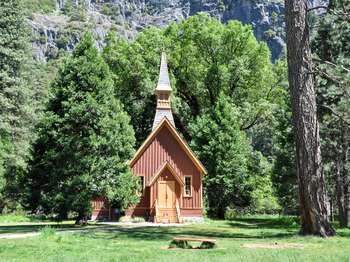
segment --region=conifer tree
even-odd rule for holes
[[[239,110],[232,105],[224,95],[220,95],[216,106],[211,110],[196,119],[194,124],[190,125],[190,131],[193,136],[191,146],[205,165],[208,171],[208,175],[204,179],[205,190],[209,207],[209,215],[214,217],[223,218],[227,207],[231,205],[244,206],[249,205],[250,195],[252,189],[249,184],[247,160],[249,156],[249,147],[244,132],[240,130]]]
[[[300,232],[303,235],[318,235],[323,237],[335,235],[335,232],[331,225],[327,216],[325,182],[322,170],[322,165],[319,130],[319,125],[317,117],[314,78],[311,73],[313,67],[309,42],[309,29],[307,17],[308,7],[307,1],[301,0],[285,0],[286,12],[287,50],[288,74],[292,106],[293,125],[295,133],[296,155],[297,171],[299,190],[300,216],[301,227]]]
[[[336,201],[336,205],[338,210],[339,223],[341,227],[347,227],[350,219],[350,114],[350,30],[349,11],[347,16],[345,11],[350,9],[350,5],[349,1],[339,0],[330,0],[328,6],[327,12],[320,20],[316,36],[313,42],[314,58],[316,62],[317,82],[317,99],[321,125],[320,128],[323,156],[325,167],[324,169],[328,179],[329,193],[332,202]]]
[[[32,91],[30,87],[24,83],[23,70],[29,51],[27,47],[27,33],[25,21],[20,0],[0,1],[0,166],[0,180],[4,182],[0,184],[0,212],[9,199],[14,198],[17,192],[17,178],[19,173],[23,173],[26,167],[26,163],[29,157],[30,142],[32,137],[32,127],[34,116],[31,105]]]
[[[90,210],[90,199],[95,196],[106,196],[110,202],[124,208],[138,200],[135,191],[137,190],[138,184],[132,176],[126,161],[132,156],[135,140],[129,117],[123,110],[121,103],[114,96],[114,86],[109,69],[94,46],[94,41],[90,33],[87,33],[73,52],[72,56],[67,59],[61,68],[53,85],[53,97],[49,102],[45,117],[40,127],[40,135],[35,147],[34,153],[36,157],[32,164],[32,169],[26,180],[26,203],[32,208],[38,208],[38,204],[47,213],[59,214],[62,218],[70,211],[75,211],[78,215],[77,222],[86,218]]]

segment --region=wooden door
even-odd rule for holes
[[[162,208],[174,208],[175,206],[175,182],[173,181],[159,181],[158,186],[158,197],[159,207]]]

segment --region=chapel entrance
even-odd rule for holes
[[[161,208],[170,209],[175,208],[175,202],[174,204],[176,198],[175,191],[175,181],[159,181],[158,188],[158,192],[159,192],[158,196],[159,200],[159,208]]]
[[[178,211],[176,207],[176,205],[178,205],[176,194],[176,181],[170,180],[164,180],[162,181],[158,181],[158,192],[157,196],[158,206],[158,211],[156,217],[156,221],[162,223],[178,223],[179,221],[179,216]]]

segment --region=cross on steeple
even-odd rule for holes
[[[169,77],[167,63],[166,55],[163,51],[162,55],[158,82],[155,92],[157,99],[157,107],[152,129],[153,131],[162,120],[165,116],[172,124],[174,126],[175,126],[171,109],[171,100],[170,98],[172,90],[170,83],[170,79]]]

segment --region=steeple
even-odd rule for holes
[[[169,120],[172,125],[175,126],[171,109],[171,103],[170,98],[172,90],[169,77],[167,63],[166,55],[163,51],[162,55],[158,82],[155,92],[157,99],[157,103],[156,112],[153,124],[153,128],[152,129],[153,131],[162,120],[165,117]]]

